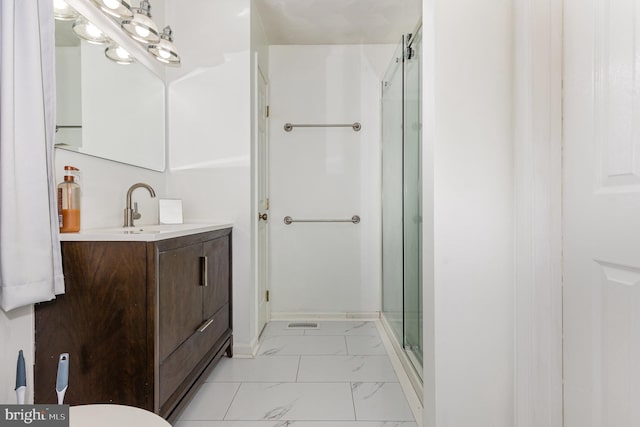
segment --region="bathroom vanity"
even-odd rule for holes
[[[149,226],[126,229],[95,230],[61,236],[66,292],[53,301],[35,305],[35,403],[56,403],[55,385],[58,354],[70,353],[69,385],[64,402],[74,405],[94,403],[114,403],[139,407],[152,411],[171,421],[177,417],[208,372],[224,354],[232,357],[232,321],[231,224],[212,225]]]

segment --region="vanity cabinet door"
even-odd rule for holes
[[[159,358],[162,362],[195,332],[203,322],[202,311],[201,260],[202,244],[197,244],[170,250],[159,253]]]
[[[65,396],[65,403],[73,405],[97,403],[111,403],[128,405],[153,410],[153,337],[149,335],[146,314],[148,291],[146,284],[146,244],[142,242],[62,242],[62,254],[66,291],[55,300],[35,305],[35,350],[34,383],[35,403],[50,404],[57,401],[55,389],[59,353],[70,353],[69,376],[69,388]]]
[[[230,261],[230,256],[229,252],[230,248],[229,241],[230,236],[225,236],[217,239],[205,242],[203,245],[204,256],[206,256],[208,265],[207,272],[207,285],[203,291],[203,315],[204,319],[209,319],[229,301]]]
[[[225,236],[201,243],[159,252],[159,320],[160,332],[159,349],[160,361],[164,360],[195,332],[209,321],[229,300],[230,261],[229,256],[229,236]]]

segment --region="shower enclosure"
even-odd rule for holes
[[[382,315],[418,375],[422,378],[422,357],[423,353],[422,332],[422,258],[421,237],[422,233],[421,206],[421,28],[415,32],[403,37],[395,52],[382,83]]]

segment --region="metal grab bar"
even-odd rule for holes
[[[360,221],[360,216],[355,215],[350,219],[294,219],[290,216],[284,217],[284,222],[287,226],[295,222],[315,223],[338,222],[350,222],[357,225]]]
[[[351,127],[355,132],[360,131],[362,126],[359,122],[355,122],[351,124],[298,124],[286,123],[284,126],[284,130],[287,132],[291,132],[294,127],[320,127],[324,128],[329,127]]]

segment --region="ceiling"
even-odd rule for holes
[[[264,24],[269,44],[296,44],[300,45],[317,44],[364,44],[397,43],[402,34],[413,32],[421,16],[422,0],[256,0],[257,7]]]

